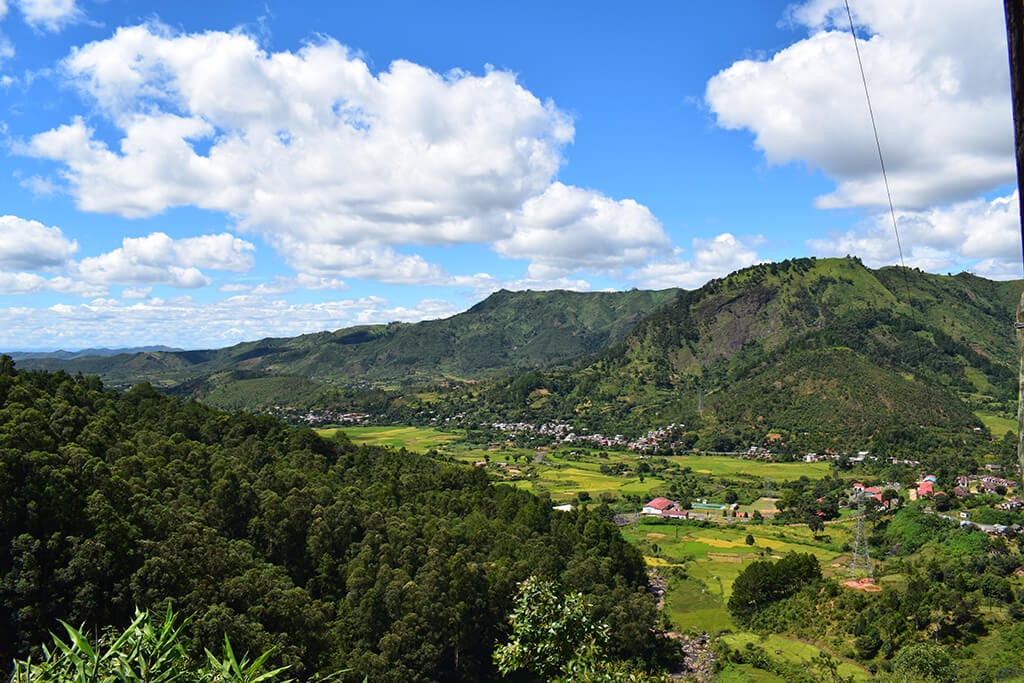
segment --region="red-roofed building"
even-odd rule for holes
[[[881,503],[882,501],[882,492],[881,488],[874,486],[870,487],[865,487],[863,490],[865,494]]]
[[[690,512],[682,509],[677,502],[663,497],[657,497],[649,502],[642,508],[641,515],[648,516],[656,516],[672,518],[687,518]]]
[[[923,481],[918,484],[917,488],[917,492],[918,496],[930,496],[934,495],[934,487],[932,481]]]

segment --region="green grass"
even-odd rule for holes
[[[805,526],[787,526],[731,524],[716,524],[706,527],[689,522],[664,522],[653,519],[642,519],[636,523],[622,528],[623,535],[646,555],[650,565],[682,565],[686,567],[687,579],[671,581],[666,600],[666,608],[673,624],[679,629],[718,632],[735,628],[726,606],[735,579],[747,564],[759,559],[777,559],[792,552],[809,552],[817,557],[826,576],[843,570],[846,557],[840,553],[841,544],[849,538],[849,530],[840,525],[828,525],[831,541],[815,538]],[[752,546],[745,542],[748,533],[755,539]]]
[[[715,683],[785,683],[786,679],[747,664],[739,665],[741,664],[730,663],[721,671],[716,674],[712,679]]]
[[[1016,420],[991,413],[977,411],[976,414],[982,421],[985,426],[989,429],[993,436],[998,437],[1008,432],[1016,433],[1017,428],[1017,424]]]
[[[454,433],[442,432],[434,428],[399,426],[387,426],[383,427],[348,427],[316,430],[319,435],[329,437],[340,430],[354,443],[361,445],[388,446],[399,448],[404,447],[410,451],[421,452],[449,444],[462,438],[462,436]]]
[[[524,487],[536,493],[549,492],[553,499],[560,500],[575,498],[580,492],[585,491],[595,500],[601,493],[610,493],[617,496],[638,495],[645,497],[652,496],[652,490],[665,485],[663,480],[653,477],[645,477],[644,481],[640,481],[639,477],[625,477],[602,474],[583,467],[572,466],[550,467],[543,466],[535,468],[536,478],[528,481]]]
[[[764,649],[770,657],[776,657],[789,663],[804,664],[815,660],[823,650],[812,643],[791,639],[776,635],[762,636],[750,633],[737,633],[724,635],[722,639],[733,648],[742,650],[749,642]],[[844,676],[852,676],[855,681],[867,681],[871,679],[871,675],[867,671],[852,663],[841,659],[836,653],[828,653],[840,660],[839,667],[839,673]]]
[[[670,582],[665,604],[665,610],[674,628],[685,631],[709,632],[714,633],[737,628],[724,604],[717,581],[707,585],[695,579],[689,578]]]
[[[725,456],[682,455],[684,456],[670,456],[667,460],[685,467],[689,467],[695,472],[731,478],[746,477],[757,479],[771,479],[777,482],[784,482],[798,479],[802,476],[815,479],[827,476],[830,471],[830,464],[821,462],[817,463],[789,462],[781,463],[743,459]]]

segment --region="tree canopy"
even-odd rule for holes
[[[295,677],[350,667],[353,681],[486,680],[497,675],[491,656],[494,644],[505,637],[517,584],[534,575],[558,581],[567,590],[583,593],[599,619],[610,626],[609,652],[624,659],[653,656],[649,633],[657,618],[653,600],[640,588],[646,581],[642,557],[598,511],[556,512],[547,501],[511,487],[491,484],[483,471],[401,451],[353,446],[266,417],[228,413],[163,396],[144,383],[124,393],[105,390],[96,378],[60,373],[24,372],[0,361],[0,662],[35,654],[62,621],[96,627],[129,623],[136,608],[161,610],[171,601],[182,614],[192,616],[187,635],[195,654],[219,649],[225,633],[240,653],[274,650],[274,665],[290,665]]]

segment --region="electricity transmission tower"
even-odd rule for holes
[[[853,579],[857,579],[861,573],[869,579],[873,579],[873,566],[866,537],[865,526],[865,497],[862,490],[857,495],[858,507],[856,529],[852,552],[852,557],[850,570]]]

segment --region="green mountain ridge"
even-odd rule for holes
[[[699,446],[720,450],[772,443],[813,450],[869,444],[880,435],[911,428],[952,434],[981,427],[978,413],[1012,415],[1016,393],[1016,351],[1012,322],[1024,282],[994,282],[971,274],[937,275],[896,267],[869,269],[854,257],[821,259],[805,258],[749,267],[694,290],[634,291],[613,293],[497,292],[465,312],[444,320],[359,327],[283,339],[269,339],[211,351],[152,353],[70,361],[26,360],[22,366],[96,373],[113,386],[148,381],[165,390],[227,408],[259,409],[277,405],[303,410],[360,410],[386,419],[419,422],[458,418],[468,425],[499,421],[568,421],[580,432],[637,434],[670,423],[685,423],[699,435]]]
[[[308,401],[328,385],[401,385],[481,378],[512,370],[569,365],[602,352],[609,344],[621,340],[637,322],[682,291],[669,289],[661,291],[597,292],[519,292],[499,291],[465,312],[443,320],[362,326],[289,338],[270,338],[216,350],[134,354],[76,359],[25,358],[21,367],[97,374],[110,386],[126,386],[145,380],[162,389],[206,400],[225,407],[255,407],[259,405]],[[239,397],[224,386],[247,383]]]
[[[483,416],[504,414],[526,422],[571,417],[575,425],[589,431],[639,434],[645,429],[680,421],[703,433],[701,445],[718,451],[784,440],[803,448],[817,449],[864,444],[894,428],[937,429],[947,433],[972,429],[981,424],[974,410],[1010,414],[1016,394],[1016,358],[1012,322],[1022,283],[994,282],[970,275],[938,276],[900,268],[868,269],[856,258],[837,259],[801,259],[751,267],[683,294],[648,317],[597,361],[568,373],[537,377],[528,391],[509,391],[510,383],[483,397],[477,404]]]

